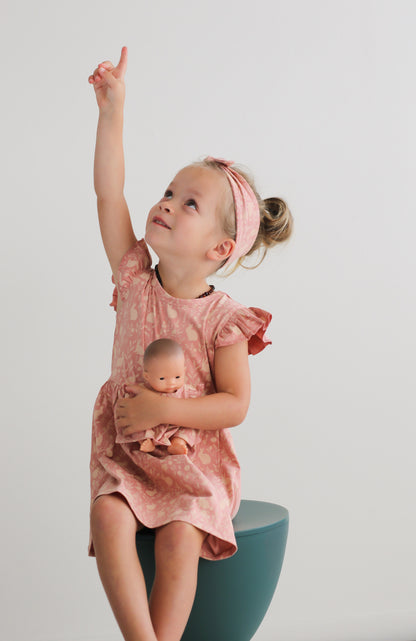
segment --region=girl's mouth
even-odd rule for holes
[[[168,229],[171,229],[165,222],[163,219],[157,216],[153,218],[152,222],[158,225]]]

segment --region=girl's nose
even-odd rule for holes
[[[172,213],[171,214],[174,212],[173,208],[172,203],[168,202],[163,202],[165,203],[160,203],[160,206],[162,210],[168,213]]]

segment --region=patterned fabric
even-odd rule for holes
[[[226,175],[231,187],[233,195],[236,221],[236,244],[233,252],[228,259],[228,263],[230,264],[246,254],[252,247],[257,237],[260,225],[260,214],[259,205],[255,194],[245,178],[231,167],[234,161],[209,156],[204,159],[215,162],[219,165]]]
[[[208,533],[200,553],[203,558],[215,560],[231,556],[237,550],[232,521],[240,503],[240,470],[229,429],[199,430],[196,445],[185,455],[170,455],[159,450],[157,454],[140,452],[138,442],[116,442],[122,438],[116,433],[113,408],[125,384],[142,382],[142,366],[145,347],[155,339],[167,337],[176,340],[184,349],[187,380],[206,394],[214,393],[214,354],[216,348],[248,340],[249,353],[256,354],[271,342],[264,335],[272,317],[268,312],[255,308],[246,308],[221,291],[200,299],[180,299],[170,296],[157,280],[145,242],[141,239],[127,252],[120,263],[112,304],[117,312],[111,376],[101,389],[94,407],[91,454],[91,504],[98,496],[118,492],[125,498],[140,524],[149,528],[155,528],[175,520],[188,522]],[[89,556],[95,556],[90,535]]]

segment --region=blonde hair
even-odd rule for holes
[[[258,234],[250,250],[242,257],[237,260],[235,266],[231,269],[230,274],[240,265],[247,269],[253,269],[260,265],[269,249],[279,243],[287,241],[293,232],[293,217],[286,202],[282,198],[274,197],[262,199],[258,193],[252,176],[238,165],[233,164],[232,168],[240,174],[250,185],[258,201],[260,212],[260,225]],[[227,196],[223,206],[222,217],[223,230],[227,237],[236,240],[236,224],[234,204],[231,187],[227,191]],[[192,166],[209,168],[219,172],[227,179],[219,164],[212,160],[202,160],[192,163]],[[250,266],[243,263],[245,258],[256,253],[260,252],[260,258],[255,265]],[[227,262],[224,261],[220,268]]]

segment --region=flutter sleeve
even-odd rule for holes
[[[152,260],[145,241],[142,239],[135,243],[124,255],[120,263],[116,277],[112,276],[112,281],[115,285],[113,292],[113,298],[110,304],[117,312],[117,307],[118,297],[120,296],[121,300],[125,300],[130,286],[134,280],[141,272],[150,270],[151,266]]]
[[[251,307],[250,308],[242,307],[234,311],[224,322],[217,332],[215,343],[215,348],[231,345],[244,340],[248,340],[248,348],[249,354],[256,354],[262,351],[267,345],[271,344],[271,340],[264,334],[272,319],[272,315],[268,312],[259,308]]]

